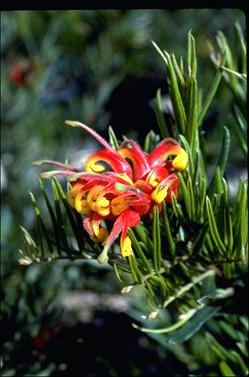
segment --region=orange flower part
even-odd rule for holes
[[[42,173],[43,177],[47,178],[53,175],[64,175],[71,183],[71,188],[68,193],[67,198],[69,203],[83,218],[83,227],[92,239],[103,244],[104,248],[98,259],[99,263],[106,263],[108,259],[108,251],[121,232],[120,242],[121,254],[126,257],[132,254],[132,243],[127,234],[128,229],[135,227],[140,223],[142,217],[152,213],[154,204],[161,210],[163,201],[170,203],[173,195],[177,195],[180,181],[177,175],[177,171],[185,170],[188,163],[188,156],[177,141],[171,138],[165,138],[150,154],[144,153],[134,140],[127,140],[122,143],[118,151],[114,150],[102,137],[89,127],[79,122],[66,121],[69,126],[82,128],[94,137],[104,148],[91,154],[86,162],[85,171],[82,172],[68,165],[48,160],[35,162],[34,165],[48,164],[57,166],[63,169],[55,171]],[[112,228],[108,231],[110,223]]]

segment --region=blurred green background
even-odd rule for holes
[[[111,270],[99,266],[94,262],[63,262],[26,266],[20,266],[18,249],[22,248],[23,239],[20,224],[31,230],[34,226],[34,218],[28,191],[35,192],[39,201],[38,180],[38,170],[31,166],[33,160],[46,158],[64,161],[67,157],[77,166],[82,166],[85,158],[95,146],[94,141],[84,134],[63,126],[65,119],[79,120],[92,127],[106,138],[108,124],[112,125],[119,138],[124,134],[132,136],[142,143],[145,136],[151,128],[158,133],[153,107],[153,100],[159,86],[166,97],[167,91],[165,66],[152,45],[152,39],[163,49],[174,52],[176,57],[185,56],[187,32],[191,29],[196,41],[199,63],[198,74],[205,95],[216,72],[209,56],[209,41],[215,44],[215,37],[218,30],[222,30],[236,50],[232,26],[238,20],[245,30],[245,16],[239,9],[190,9],[172,11],[164,10],[93,10],[71,11],[21,11],[3,12],[1,20],[1,107],[2,142],[1,147],[1,184],[2,206],[1,210],[2,286],[3,351],[2,366],[5,376],[24,375],[66,375],[70,374],[91,376],[114,375],[154,376],[174,370],[182,374],[204,362],[200,354],[195,360],[182,350],[182,356],[167,351],[147,337],[132,329],[127,314],[132,306],[131,301],[118,294],[120,290]],[[216,157],[220,126],[225,125],[232,107],[233,98],[228,88],[222,83],[204,126],[209,153],[210,166]],[[234,139],[230,163],[231,180],[243,171],[245,163]],[[106,339],[109,335],[115,349],[106,351]],[[125,363],[123,352],[130,361]],[[109,334],[112,329],[116,336]]]

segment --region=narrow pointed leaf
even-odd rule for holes
[[[37,248],[36,242],[34,240],[30,234],[25,228],[21,226],[22,227],[20,227],[23,232],[25,239],[28,244],[29,245],[33,248],[35,248],[33,249]]]
[[[223,192],[222,176],[220,170],[219,166],[217,166],[215,170],[215,173],[210,185],[208,192],[212,200],[212,205],[214,201],[214,199],[213,201],[215,195],[221,195]]]
[[[190,176],[189,175],[187,182],[187,189],[189,193],[190,207],[190,211],[189,215],[191,219],[195,221],[196,209],[196,200],[194,194],[192,180]]]
[[[214,80],[212,84],[205,100],[202,107],[202,110],[198,117],[198,126],[200,126],[205,116],[214,97],[216,93],[219,86],[220,82],[222,78],[222,70],[219,68],[218,67]],[[221,62],[221,65],[224,65],[226,57],[225,55],[224,55]]]
[[[128,258],[128,259],[130,266],[131,271],[134,281],[135,282],[140,283],[142,282],[141,277],[142,275],[140,271],[139,270],[138,265],[136,259],[137,258],[133,255],[130,255]]]
[[[191,30],[189,30],[188,34],[187,49],[187,66],[189,67],[191,66],[192,58],[192,53],[191,38]]]
[[[204,219],[204,211],[206,195],[207,185],[207,180],[206,178],[202,178],[201,181],[200,199],[200,204],[198,208],[199,208],[200,212],[200,219],[203,223]]]
[[[228,158],[229,151],[230,147],[230,132],[228,128],[224,126],[223,130],[224,132],[223,139],[220,156],[219,158],[218,165],[220,169],[221,175],[223,175],[225,170]]]
[[[40,234],[43,235],[46,241],[50,254],[53,252],[53,247],[51,243],[50,237],[43,220],[41,216],[41,212],[38,206],[35,198],[33,194],[30,191],[30,194],[36,217],[38,229],[40,229],[37,231],[42,233]]]
[[[163,213],[164,227],[166,234],[167,243],[169,250],[170,253],[173,260],[174,262],[176,253],[176,248],[174,240],[171,232],[169,220],[168,218],[166,204],[164,200],[163,202]]]
[[[235,376],[236,374],[229,366],[224,360],[220,362],[219,367],[222,374],[222,376],[227,377]]]
[[[42,180],[40,178],[40,185],[42,192],[43,196],[44,196],[46,204],[48,209],[52,224],[53,228],[54,235],[55,237],[55,241],[57,249],[58,254],[61,255],[61,244],[57,222],[55,214],[51,203],[49,199],[46,191],[43,184]]]
[[[208,224],[206,223],[204,224],[202,224],[202,228],[201,229],[196,235],[192,242],[192,254],[199,253],[200,251],[203,247],[204,241],[206,236],[209,229],[208,228]]]
[[[228,190],[226,179],[222,178],[223,187],[224,199],[225,204],[224,208],[224,212],[226,227],[227,245],[229,253],[229,257],[233,256],[232,255],[233,245],[234,242],[233,235],[232,216],[230,212],[230,204]]]
[[[169,343],[181,343],[186,341],[191,338],[194,334],[200,330],[201,328],[206,322],[217,314],[221,308],[221,306],[206,306],[198,310],[194,314],[182,327],[170,334],[167,339]]]
[[[156,103],[154,107],[155,112],[157,120],[158,126],[159,126],[162,137],[162,138],[166,138],[169,137],[169,133],[167,129],[167,126],[165,122],[163,111],[163,107],[161,93],[160,89],[157,90],[156,99]]]
[[[197,62],[196,53],[195,40],[192,34],[191,35],[191,48],[192,52],[191,61],[191,70],[192,76],[195,80],[197,73]]]
[[[246,44],[243,32],[240,24],[238,23],[240,22],[236,22],[235,25],[236,30],[238,35],[238,38],[240,42],[242,51],[242,69],[243,73],[246,73],[247,71],[247,58],[246,60],[247,51]]]
[[[221,51],[225,51],[226,55],[226,63],[228,68],[234,71],[237,71],[237,69],[235,61],[234,61],[232,52],[229,45],[226,37],[222,31],[219,31],[217,35],[217,40],[220,47]],[[234,87],[238,86],[237,85],[237,78],[234,76],[230,76],[231,84]],[[221,64],[222,67],[225,64]]]
[[[162,261],[161,252],[161,239],[160,230],[159,213],[158,208],[155,204],[153,211],[153,248],[154,246],[153,255],[153,259],[156,272],[159,273],[160,271]]]
[[[172,207],[176,217],[180,220],[178,221],[185,223],[185,221],[186,221],[184,216],[180,205],[177,201],[176,197],[173,194],[172,199]]]
[[[194,172],[194,167],[193,160],[192,151],[188,142],[184,136],[183,135],[179,135],[182,147],[184,148],[187,153],[188,157],[188,165],[187,170],[188,170],[191,177],[193,176]]]
[[[133,231],[130,229],[129,228],[128,234],[130,238],[135,251],[136,251],[137,255],[139,258],[144,268],[149,272],[153,271],[152,270],[152,267],[150,263],[144,254],[139,243],[136,238]]]
[[[243,254],[243,250],[246,248],[248,241],[248,205],[247,184],[245,183],[241,183],[241,187],[239,205],[234,217],[235,238],[234,243],[235,246],[237,251],[236,252],[236,257],[240,258]]]
[[[119,271],[118,264],[114,263],[113,264],[114,271],[118,281],[123,284],[124,282]]]
[[[153,253],[153,243],[149,236],[149,232],[147,231],[146,233],[146,228],[145,228],[140,224],[134,228],[135,232],[140,239],[145,246],[146,244],[146,248],[148,252],[152,251]]]
[[[82,223],[80,227],[79,227],[74,216],[72,212],[72,210],[68,202],[67,201],[65,194],[59,182],[55,177],[54,181],[62,201],[65,209],[74,235],[78,245],[79,251],[79,252],[83,250],[84,246],[84,239],[82,235],[84,234],[82,226]]]
[[[195,40],[190,30],[188,33],[187,55],[187,64],[189,68],[190,72],[190,77],[191,77],[195,78],[197,73],[197,62],[196,55]]]
[[[185,133],[186,125],[187,117],[186,119],[186,114],[183,102],[179,88],[176,75],[175,72],[172,62],[171,57],[166,51],[165,55],[167,59],[168,72],[168,76],[170,88],[169,89],[175,116],[176,117],[176,121],[179,127],[179,128],[183,134]]]
[[[114,150],[118,150],[119,148],[119,144],[116,136],[111,126],[110,125],[108,129],[109,137],[110,144]]]
[[[241,132],[246,133],[247,129],[247,121],[245,117],[241,111],[238,107],[238,106],[235,105],[234,108],[234,113],[238,123],[238,126]]]
[[[153,41],[151,41],[153,45],[159,54],[162,58],[166,64],[167,66],[167,60],[163,52],[156,43],[152,40]]]
[[[61,210],[60,203],[60,199],[56,184],[54,183],[56,182],[52,181],[52,188],[55,202],[56,222],[57,223],[59,236],[62,243],[64,249],[69,256],[71,255],[71,251],[68,243],[67,236],[65,230],[65,224],[64,224]]]
[[[190,110],[188,116],[188,126],[190,129],[190,146],[193,151],[197,150],[199,146],[199,138],[198,133],[197,118],[198,114],[197,113],[197,106],[198,102],[197,99],[197,93],[198,89],[197,88],[197,82],[195,78],[191,78],[190,91]]]
[[[182,174],[180,172],[178,175],[180,179],[181,185],[180,183],[180,187],[182,198],[183,200],[189,217],[191,218],[191,203],[188,189]]]
[[[241,131],[238,121],[232,118],[230,122],[231,127],[234,132],[235,136],[244,156],[247,157],[248,152],[248,148],[246,140],[246,136],[244,131]]]
[[[177,74],[180,81],[181,87],[184,88],[185,86],[185,80],[182,72],[181,69],[178,64],[176,58],[174,54],[172,54],[172,62],[175,70]]]
[[[206,204],[208,219],[210,230],[210,234],[213,241],[216,246],[218,251],[224,256],[226,257],[226,249],[220,237],[217,227],[213,211],[211,203],[208,197],[206,199]]]

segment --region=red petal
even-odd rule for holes
[[[166,202],[171,203],[172,199],[172,195],[178,196],[178,187],[180,183],[180,179],[177,177],[174,182],[169,188],[167,195],[165,199]]]
[[[91,215],[84,216],[83,222],[83,226],[87,233],[92,237],[94,237],[94,234],[92,226],[92,221],[93,213],[89,214]]]
[[[102,178],[95,178],[85,184],[83,186],[81,190],[81,192],[82,194],[88,191],[93,187],[102,183],[104,181],[100,179]]]
[[[126,158],[130,159],[133,165],[133,169],[134,181],[135,181],[142,178],[148,173],[150,169],[148,161],[148,157],[146,153],[142,151],[138,144],[131,140],[126,140],[121,144],[121,148],[117,151],[125,158]],[[130,144],[131,148],[127,146],[129,146]]]
[[[122,214],[124,219],[124,227],[122,231],[121,237],[122,241],[125,239],[128,227],[132,227],[130,228],[137,226],[140,222],[140,215],[135,211],[129,210],[129,209]]]
[[[83,224],[84,229],[85,229],[90,236],[96,240],[103,242],[106,237],[106,236],[108,233],[106,229],[100,227],[100,222],[102,218],[98,213],[94,212],[93,212],[88,215],[84,217]]]
[[[105,242],[105,250],[107,250],[113,243],[119,235],[122,230],[122,238],[126,236],[128,226],[129,227],[134,227],[139,224],[140,220],[140,215],[136,212],[129,209],[128,209],[120,215],[117,219],[114,224],[111,232],[109,236]]]
[[[123,202],[125,206],[123,210],[128,207],[141,215],[145,214],[149,211],[151,200],[150,196],[141,192],[139,196],[138,196],[133,193],[129,193],[131,192],[127,191],[123,194],[121,194],[117,196],[112,200],[111,204],[111,208],[113,208],[113,212],[114,212],[114,208],[121,206]]]
[[[149,160],[150,168],[153,168],[159,165],[163,165],[163,164],[167,158],[168,157],[172,155],[173,156],[177,155],[181,149],[181,147],[175,140],[170,138],[166,138],[151,152],[149,156]]]
[[[140,190],[145,193],[150,195],[151,193],[154,189],[154,187],[149,183],[143,180],[137,180],[134,185],[134,187],[138,188]]]
[[[154,168],[153,168],[146,177],[146,182],[150,183],[150,184],[155,186],[158,182],[159,183],[169,175],[169,173],[166,167],[158,166]]]
[[[98,166],[103,167],[103,171],[105,171],[108,167],[109,166],[114,172],[119,173],[125,173],[131,178],[133,178],[132,168],[131,167],[128,163],[120,154],[115,151],[111,151],[106,149],[101,150],[94,153],[87,159],[86,164],[86,171],[90,172],[100,172],[100,170],[98,170]]]
[[[151,196],[151,197],[156,203],[160,203],[168,198],[168,200],[171,200],[171,197],[172,193],[175,193],[179,184],[179,179],[175,173],[172,173],[162,181],[161,181],[153,192]]]

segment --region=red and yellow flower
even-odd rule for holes
[[[83,218],[83,226],[93,240],[103,242],[104,248],[99,261],[105,263],[108,259],[107,251],[121,232],[120,242],[121,252],[123,257],[129,256],[132,252],[131,240],[127,235],[128,228],[136,227],[140,222],[142,217],[152,212],[154,204],[158,206],[160,211],[162,201],[170,202],[173,194],[177,196],[179,183],[176,172],[186,169],[188,162],[187,154],[173,138],[166,138],[149,154],[143,152],[137,143],[132,140],[125,140],[116,152],[105,140],[94,131],[80,122],[67,121],[66,124],[75,127],[81,127],[97,139],[104,148],[94,153],[87,159],[84,173],[68,165],[51,161],[44,161],[36,163],[36,165],[44,163],[52,164],[64,169],[42,174],[43,176],[60,175],[67,176],[71,183],[71,189],[68,194],[68,202]],[[109,233],[103,220],[108,220],[114,223]]]

